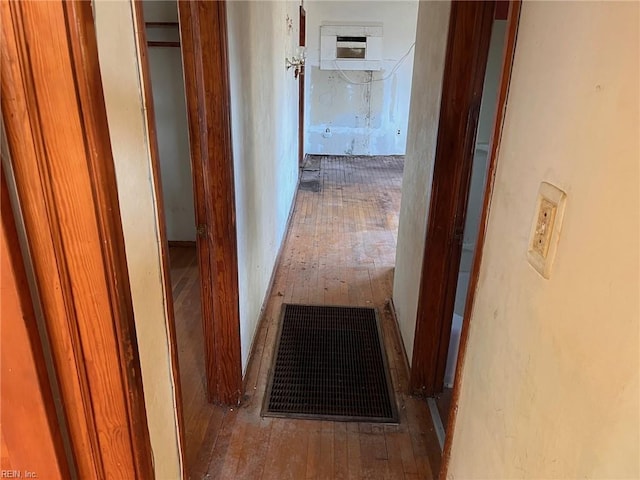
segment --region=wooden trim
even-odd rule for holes
[[[179,26],[179,22],[144,22],[144,24],[139,24],[139,27],[143,25],[147,28],[178,28]],[[136,0],[135,3],[137,4],[140,0]]]
[[[3,168],[0,168],[0,208],[1,212],[0,251],[1,262],[0,303],[2,335],[0,349],[0,380],[3,406],[0,419],[3,453],[0,468],[4,471],[28,469],[42,477],[61,479],[71,478],[71,471],[76,478],[73,456],[67,458],[62,431],[67,431],[65,417],[58,418],[38,325],[13,210]],[[25,432],[38,432],[33,438],[25,438]]]
[[[158,146],[152,85],[147,46],[143,7],[142,0],[133,1],[136,25],[137,41],[140,58],[142,87],[144,98],[146,121],[149,138],[149,144],[152,172],[152,179],[157,212],[158,231],[160,239],[160,247],[162,278],[167,319],[166,322],[169,340],[169,347],[175,403],[179,446],[180,465],[183,478],[188,478],[184,456],[185,444],[185,433],[182,391],[175,320],[173,295],[170,270],[169,245],[167,241],[167,233],[161,174],[159,148]],[[147,22],[147,26],[154,22]]]
[[[511,3],[507,0],[496,0],[496,6],[495,10],[494,19],[499,20],[508,20],[509,4]]]
[[[305,70],[306,66],[302,65],[299,69],[298,79],[299,85],[299,99],[298,112],[299,116],[298,137],[298,155],[299,165],[302,166],[304,159],[304,114],[305,92]]]
[[[174,48],[176,47],[180,48],[180,42],[174,41],[148,41],[147,44],[148,47],[170,47]]]
[[[521,8],[521,0],[509,1],[509,9],[507,23],[505,44],[497,103],[496,116],[492,134],[487,177],[479,232],[477,240],[476,252],[474,256],[465,308],[465,314],[463,319],[451,406],[446,431],[446,436],[439,479],[446,480],[450,461],[452,444],[455,432],[462,381],[462,373],[466,358],[469,330],[482,260],[482,254],[486,237],[486,231],[494,185],[498,153],[500,145],[503,125],[508,97]]]
[[[299,84],[299,100],[298,111],[299,115],[298,130],[298,147],[299,165],[302,165],[304,160],[304,130],[305,84],[305,65],[302,65],[299,70],[298,80]],[[306,46],[306,12],[302,4],[299,8],[299,45],[303,47]]]
[[[388,301],[389,310],[393,319],[394,329],[397,340],[401,347],[402,352],[403,364],[407,376],[409,375],[411,370],[409,362],[408,356],[402,335],[394,302],[393,297],[390,297]]]
[[[302,3],[299,7],[299,46],[303,47],[306,46],[306,11]]]
[[[168,245],[170,248],[174,247],[195,248],[197,244],[196,241],[176,241],[168,240]]]
[[[69,432],[80,478],[154,478],[131,298],[113,164],[104,103],[91,5],[87,2],[1,2],[1,101],[11,159],[37,285],[69,426]]]
[[[419,297],[410,384],[412,392],[422,395],[432,395],[442,391],[444,378],[462,244],[469,186],[472,168],[476,134],[494,13],[494,2],[452,2],[435,161]]]
[[[242,383],[239,314],[238,269],[235,212],[235,202],[230,109],[229,75],[227,49],[226,2],[193,2],[180,0],[178,4],[185,84],[194,189],[196,222],[198,226],[197,244],[201,282],[202,313],[208,398],[211,402],[229,405],[238,405],[242,394]]]

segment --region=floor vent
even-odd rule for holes
[[[379,320],[375,309],[367,308],[284,304],[279,327],[276,351],[271,369],[262,411],[263,416],[285,417],[344,421],[397,423],[398,419],[394,396],[383,345]]]

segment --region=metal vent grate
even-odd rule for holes
[[[282,313],[276,354],[271,370],[262,415],[267,416],[309,418],[344,421],[397,422],[397,415],[376,310],[368,308],[296,305],[284,304]]]

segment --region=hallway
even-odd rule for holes
[[[303,172],[289,231],[285,240],[274,282],[254,344],[245,379],[245,398],[240,408],[228,409],[210,405],[205,402],[203,351],[199,308],[199,285],[194,248],[173,247],[170,253],[184,408],[186,445],[185,460],[191,478],[285,479],[318,478],[370,478],[411,479],[436,477],[440,465],[440,451],[426,403],[406,395],[408,377],[400,341],[387,303],[391,294],[402,180],[403,157],[319,157],[311,157]],[[380,313],[389,363],[401,422],[395,425],[261,418],[260,413],[282,302],[375,307]]]

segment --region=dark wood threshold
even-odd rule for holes
[[[148,28],[178,28],[180,23],[176,22],[153,22],[149,21],[151,22],[145,22],[144,25]]]
[[[189,241],[173,240],[169,240],[167,245],[171,248],[175,247],[192,248],[196,248],[196,241]]]
[[[181,45],[180,42],[174,41],[148,41],[147,44],[148,47],[178,47],[178,49]]]

